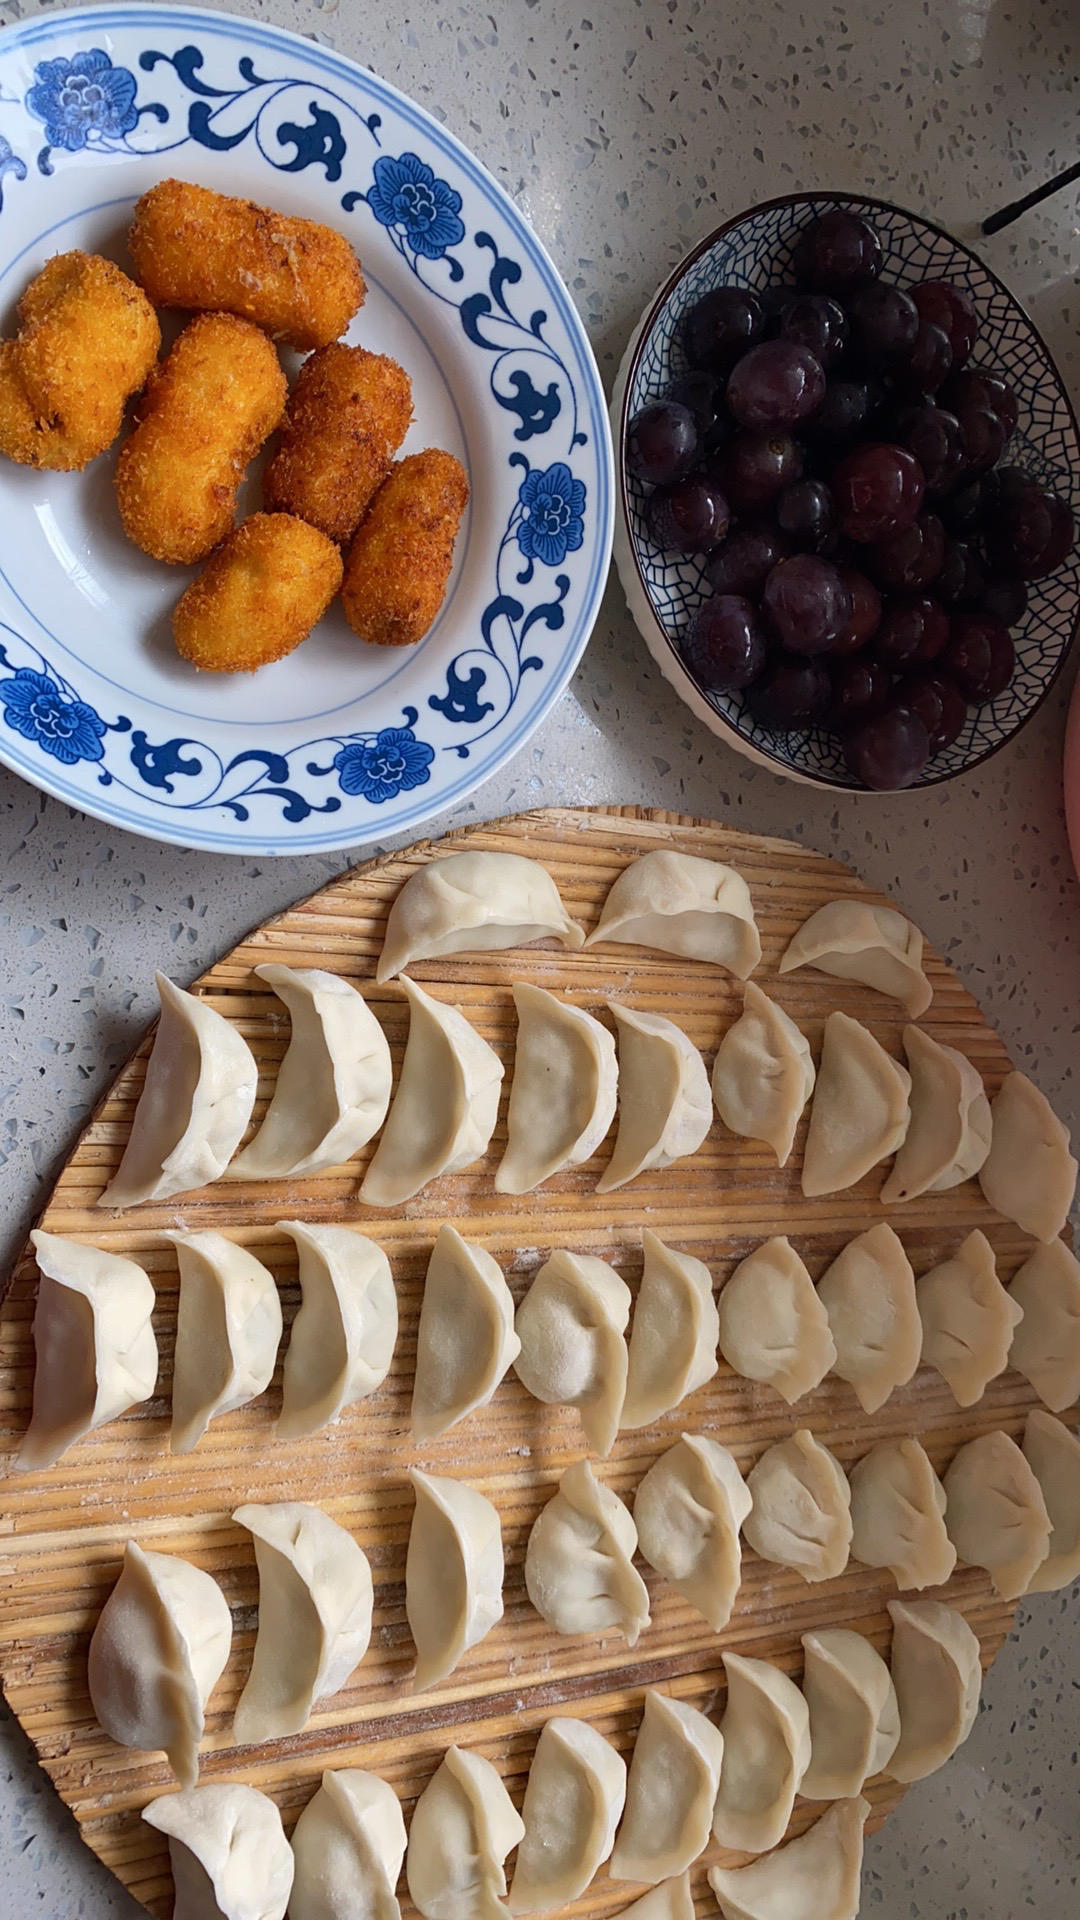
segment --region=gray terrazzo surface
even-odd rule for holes
[[[523,207],[564,272],[609,379],[644,301],[687,246],[722,217],[778,190],[825,185],[884,192],[972,238],[981,215],[1076,158],[1079,21],[1071,0],[951,0],[892,8],[866,0],[816,8],[782,0],[734,10],[701,0],[520,0],[380,8],[365,0],[235,0],[234,10],[289,26],[364,60],[434,111],[483,158]],[[582,668],[547,722],[504,773],[433,829],[543,803],[641,802],[710,815],[753,830],[790,835],[847,861],[902,902],[946,954],[1074,1132],[1080,1131],[1078,1004],[1080,893],[1065,843],[1060,776],[1066,683],[1012,748],[982,770],[924,798],[834,796],[796,788],[746,766],[689,717],[648,659],[613,582]],[[321,884],[345,859],[247,862],[151,845],[72,813],[0,771],[4,863],[0,905],[5,950],[2,1132],[4,1256],[13,1248],[78,1126],[151,1015],[154,968],[188,980],[253,924]],[[911,1792],[901,1812],[868,1847],[863,1912],[891,1920],[1009,1920],[1025,1910],[1052,1920],[1076,1912],[1080,1841],[1080,1634],[1074,1593],[1032,1602],[991,1675],[975,1734],[946,1772]],[[19,1731],[0,1708],[0,1907],[53,1920],[134,1920],[138,1910],[82,1846]],[[1080,392],[1080,226],[1074,189],[983,246],[985,256],[1024,298],[1076,392]],[[27,0],[0,0],[0,27],[42,10]]]

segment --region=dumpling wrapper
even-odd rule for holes
[[[805,966],[834,978],[857,982],[901,1003],[911,1020],[919,1019],[931,1003],[933,993],[922,967],[923,937],[920,931],[899,911],[848,898],[827,903],[815,911],[794,936],[778,965],[781,976]]]
[[[979,1173],[980,1186],[991,1207],[1041,1242],[1052,1242],[1063,1230],[1076,1192],[1077,1163],[1070,1153],[1070,1135],[1044,1096],[1025,1075],[1014,1071],[1007,1076],[992,1104],[992,1137],[990,1153]]]
[[[552,937],[566,949],[579,949],[584,943],[584,931],[567,913],[552,877],[538,862],[520,855],[488,850],[461,852],[429,861],[407,878],[391,905],[376,977],[379,982],[387,981],[413,962],[460,953],[482,953],[526,946]]]
[[[557,1491],[541,1511],[531,1529],[526,1549],[524,1576],[529,1599],[536,1610],[558,1634],[600,1634],[615,1628],[632,1647],[650,1620],[648,1590],[631,1561],[637,1545],[636,1526],[620,1496],[598,1483],[588,1461],[575,1462],[563,1473]]]
[[[808,1041],[792,1019],[751,981],[746,985],[743,1012],[722,1038],[712,1073],[712,1095],[721,1121],[735,1135],[761,1141],[770,1147],[782,1167],[790,1156],[799,1120],[814,1088],[815,1071]]]
[[[459,1480],[426,1474],[412,1467],[408,1472],[416,1498],[410,1531],[405,1572],[405,1610],[418,1655],[411,1689],[416,1693],[438,1684],[452,1673],[466,1651],[480,1642],[502,1616],[503,1550],[498,1511],[483,1494]]]
[[[1008,1362],[1027,1379],[1046,1406],[1055,1412],[1064,1412],[1080,1397],[1080,1263],[1063,1241],[1056,1239],[1035,1249],[1016,1274],[1009,1290],[1014,1303],[1021,1308],[1023,1316],[1014,1334]]]
[[[656,850],[636,858],[617,876],[606,897],[597,926],[584,942],[587,949],[605,941],[636,945],[720,966],[745,980],[760,961],[761,949],[749,888],[739,873],[721,863],[676,851]]]
[[[883,1206],[905,1202],[923,1194],[950,1190],[978,1173],[991,1149],[991,1109],[981,1078],[974,1066],[957,1049],[941,1044],[911,1024],[904,1029],[903,1040],[911,1081],[909,1128],[879,1197]]]
[[[864,1784],[883,1770],[894,1753],[900,1737],[899,1706],[888,1666],[867,1638],[851,1629],[827,1627],[801,1634],[804,1653],[803,1693],[809,1709],[811,1760],[798,1789],[804,1799],[837,1801],[861,1793]]]
[[[263,1180],[309,1175],[346,1162],[372,1138],[385,1119],[391,1094],[392,1072],[390,1049],[380,1025],[361,994],[346,980],[323,969],[297,969],[273,963],[257,966],[254,971],[286,1005],[291,1019],[290,1040],[278,1071],[270,1104],[256,1135],[229,1165],[228,1178]]]
[[[236,1409],[263,1393],[272,1379],[283,1326],[281,1305],[274,1277],[249,1250],[214,1231],[166,1234],[176,1248],[180,1278],[172,1388],[171,1452],[180,1454],[192,1451],[213,1418]]]
[[[410,1004],[409,1034],[398,1084],[382,1135],[358,1194],[364,1204],[393,1207],[412,1197],[433,1178],[463,1170],[485,1153],[497,1118],[503,1069],[500,1059],[456,1007],[437,1002],[406,978],[400,982]]]
[[[776,1236],[756,1247],[736,1268],[719,1296],[719,1346],[728,1364],[743,1377],[772,1386],[789,1405],[817,1386],[837,1358],[827,1313],[803,1262],[784,1236]]]
[[[218,1180],[236,1150],[250,1119],[257,1091],[257,1064],[239,1031],[204,999],[180,989],[160,973],[154,976],[160,999],[160,1016],[122,1162],[96,1203],[103,1208],[122,1209],[191,1191]]]
[[[618,1061],[613,1037],[592,1015],[543,989],[520,982],[513,987],[518,1024],[514,1070],[507,1120],[508,1141],[494,1180],[497,1193],[526,1193],[557,1173],[588,1160],[606,1136],[616,1110]]]
[[[152,1752],[163,1751],[183,1788],[196,1785],[206,1703],[228,1660],[232,1636],[232,1615],[220,1587],[208,1573],[175,1555],[144,1551],[134,1540],[127,1541],[122,1571],[102,1610],[92,1636],[88,1656],[88,1689],[94,1713],[107,1736],[123,1747]]]
[[[718,1843],[727,1849],[763,1853],[778,1844],[786,1832],[800,1783],[812,1756],[807,1702],[795,1682],[770,1662],[725,1652],[723,1658],[727,1682],[726,1705],[721,1724],[724,1741],[724,1761],[711,1826]]]
[[[891,1778],[908,1785],[937,1771],[969,1736],[978,1712],[982,1678],[979,1641],[965,1617],[942,1601],[888,1601],[887,1605],[893,1624],[891,1671],[900,1711],[901,1738],[886,1769]]]
[[[258,1790],[238,1783],[220,1783],[159,1796],[143,1809],[143,1821],[167,1836],[175,1889],[174,1920],[284,1920],[293,1883],[294,1859],[275,1803]]]
[[[1031,1576],[1026,1589],[1027,1594],[1058,1591],[1071,1585],[1080,1575],[1080,1440],[1063,1422],[1036,1408],[1028,1413],[1022,1445],[1023,1454],[1039,1482],[1052,1527],[1048,1555]]]
[[[31,1420],[12,1469],[23,1472],[49,1467],[75,1442],[153,1395],[158,1371],[158,1351],[151,1319],[156,1293],[145,1272],[133,1260],[36,1229],[31,1234],[40,1275],[33,1327],[36,1359]]]
[[[584,1892],[610,1853],[625,1801],[627,1770],[625,1760],[603,1736],[584,1720],[555,1716],[545,1721],[532,1759],[521,1812],[525,1831],[518,1850],[509,1899],[510,1914],[547,1913],[567,1906]]]
[[[922,1352],[923,1329],[918,1310],[915,1277],[901,1241],[889,1225],[882,1221],[847,1243],[818,1281],[817,1293],[825,1308],[836,1350],[832,1371],[852,1386],[862,1408],[867,1413],[878,1411],[896,1387],[909,1383],[917,1370]]]
[[[603,1193],[619,1188],[645,1171],[664,1168],[698,1150],[710,1129],[712,1108],[708,1075],[702,1057],[682,1029],[670,1020],[608,1001],[618,1029],[619,1126],[614,1150],[595,1191]]]
[[[801,1190],[808,1199],[848,1189],[902,1145],[909,1125],[910,1076],[861,1023],[838,1011],[828,1016],[804,1155]]]
[[[577,1407],[589,1446],[602,1456],[609,1452],[619,1429],[628,1372],[628,1351],[624,1335],[630,1312],[631,1292],[611,1266],[596,1257],[557,1249],[539,1270],[517,1310],[515,1329],[521,1347],[512,1365],[527,1392],[544,1404]]]
[[[724,1753],[724,1739],[719,1729],[699,1709],[649,1688],[628,1774],[625,1811],[608,1869],[610,1878],[654,1884],[685,1871],[706,1847]]]
[[[806,1429],[797,1429],[791,1436],[767,1449],[746,1478],[754,1506],[743,1524],[743,1537],[760,1557],[791,1568],[810,1584],[839,1576],[847,1566],[852,1534],[849,1485],[839,1461]]]
[[[278,1438],[293,1439],[313,1433],[337,1419],[344,1409],[371,1394],[381,1385],[389,1370],[398,1332],[397,1298],[387,1254],[370,1238],[350,1228],[283,1220],[278,1226],[293,1239],[298,1251],[301,1306],[293,1321],[284,1363],[282,1410],[275,1430]]]
[[[1003,1600],[1013,1601],[1028,1590],[1031,1580],[1048,1556],[1052,1525],[1039,1481],[1020,1448],[1005,1432],[995,1431],[977,1436],[959,1449],[943,1476],[946,1499],[946,1525],[959,1559],[968,1565],[981,1567],[989,1573],[992,1586]]]
[[[302,1811],[291,1836],[296,1871],[290,1903],[295,1920],[401,1920],[395,1890],[406,1848],[406,1831],[400,1804],[390,1784],[362,1769],[324,1770],[320,1786]]]
[[[258,1628],[250,1672],[235,1712],[234,1732],[237,1745],[254,1744],[302,1732],[316,1703],[340,1690],[361,1660],[370,1642],[373,1595],[372,1577],[367,1557],[351,1534],[318,1507],[299,1501],[237,1507],[232,1518],[253,1535],[259,1578]]]
[[[644,1427],[669,1412],[716,1374],[719,1319],[709,1270],[701,1260],[668,1247],[647,1228],[643,1232],[644,1264],[628,1344],[628,1371],[620,1424],[624,1429]]]
[[[880,1440],[850,1469],[852,1557],[863,1565],[888,1569],[902,1590],[919,1590],[947,1582],[956,1565],[956,1550],[945,1527],[946,1492],[919,1440],[910,1436]]]
[[[923,1331],[922,1362],[939,1370],[961,1408],[979,1402],[986,1388],[1006,1368],[1015,1328],[1022,1317],[1022,1308],[1007,1292],[998,1278],[994,1252],[984,1235],[976,1229],[966,1237],[954,1256],[920,1277],[915,1290]]]
[[[725,1920],[855,1920],[859,1910],[864,1828],[871,1806],[861,1796],[837,1802],[805,1833],[739,1869],[709,1868],[708,1879]]]
[[[694,1920],[695,1911],[688,1872],[662,1882],[625,1908],[620,1909],[612,1920]]]
[[[633,1504],[640,1554],[654,1569],[664,1575],[718,1633],[728,1624],[742,1575],[739,1530],[751,1510],[752,1498],[729,1449],[704,1436],[685,1434],[653,1463],[638,1485]]]
[[[514,1300],[500,1267],[484,1248],[464,1241],[452,1225],[442,1225],[427,1267],[420,1313],[411,1412],[412,1435],[419,1443],[438,1437],[471,1412],[488,1403],[522,1345],[514,1328]]]
[[[413,1813],[406,1858],[406,1879],[413,1903],[426,1920],[506,1920],[504,1859],[523,1837],[525,1827],[493,1765],[481,1755],[451,1746],[418,1800]]]

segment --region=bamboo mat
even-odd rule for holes
[[[778,1171],[766,1149],[729,1137],[717,1123],[695,1156],[602,1198],[593,1189],[610,1150],[520,1199],[494,1194],[492,1175],[503,1146],[514,1032],[511,982],[527,978],[598,1012],[608,997],[676,1019],[711,1063],[719,1038],[741,1008],[741,985],[710,967],[612,944],[580,955],[542,948],[425,963],[412,970],[419,982],[459,1004],[507,1065],[499,1124],[485,1159],[461,1174],[436,1181],[391,1217],[355,1198],[368,1150],[350,1166],[292,1183],[221,1183],[190,1196],[112,1216],[93,1204],[119,1159],[142,1082],[148,1039],[118,1076],[61,1171],[39,1224],[140,1260],[155,1282],[161,1369],[156,1397],[74,1447],[52,1470],[5,1479],[0,1497],[0,1639],[6,1695],[88,1843],[155,1917],[173,1911],[165,1840],[137,1817],[148,1800],[174,1785],[163,1760],[114,1747],[95,1724],[86,1692],[86,1646],[129,1539],[190,1558],[219,1579],[234,1614],[233,1654],[209,1706],[201,1781],[243,1780],[272,1794],[290,1827],[327,1767],[364,1766],[389,1779],[408,1809],[451,1742],[475,1748],[494,1762],[519,1805],[538,1730],[553,1710],[585,1716],[625,1751],[632,1743],[646,1686],[657,1685],[708,1710],[723,1707],[722,1649],[767,1657],[799,1676],[803,1630],[848,1623],[886,1649],[891,1578],[853,1565],[842,1578],[815,1587],[744,1550],[743,1583],[729,1628],[719,1636],[648,1568],[653,1621],[630,1654],[617,1636],[560,1638],[528,1606],[521,1572],[527,1532],[566,1465],[585,1451],[576,1414],[539,1406],[511,1375],[488,1407],[419,1450],[407,1423],[424,1266],[440,1223],[448,1220],[495,1255],[518,1299],[553,1246],[605,1257],[637,1288],[643,1226],[708,1263],[719,1283],[762,1237],[788,1233],[816,1279],[847,1239],[881,1218],[879,1169],[847,1193],[807,1203],[798,1184],[805,1116],[790,1165]],[[287,1015],[251,969],[267,959],[339,972],[359,987],[385,1026],[398,1067],[408,1022],[400,988],[373,980],[388,907],[405,878],[434,854],[470,847],[520,852],[544,862],[571,913],[589,927],[614,876],[641,851],[672,846],[734,864],[750,884],[765,952],[754,978],[799,1022],[818,1054],[823,1019],[836,1006],[861,1019],[898,1055],[903,1011],[869,990],[805,972],[777,978],[778,957],[811,910],[837,895],[880,900],[845,868],[798,846],[668,814],[542,810],[458,832],[361,866],[250,935],[203,977],[198,990],[244,1034],[259,1061],[259,1119],[288,1037]],[[287,1327],[298,1306],[295,1246],[275,1226],[281,1218],[354,1224],[386,1248],[397,1284],[402,1324],[388,1381],[330,1429],[295,1443],[273,1439],[281,1374],[257,1403],[215,1421],[192,1455],[171,1458],[167,1432],[178,1270],[164,1230],[218,1228],[254,1250],[279,1279]],[[356,1535],[371,1560],[376,1592],[372,1646],[345,1689],[317,1709],[302,1735],[256,1748],[233,1747],[230,1722],[255,1639],[257,1584],[250,1537],[229,1518],[241,1501],[313,1500]],[[599,1476],[625,1496],[682,1429],[701,1431],[729,1445],[744,1473],[772,1441],[805,1424],[848,1466],[884,1435],[919,1434],[939,1472],[962,1441],[999,1426],[1017,1436],[1034,1396],[1019,1375],[1007,1372],[972,1410],[960,1411],[937,1374],[924,1368],[874,1416],[863,1415],[850,1388],[831,1378],[791,1410],[770,1390],[736,1378],[722,1363],[718,1377],[656,1426],[621,1435]],[[478,1486],[499,1508],[507,1563],[504,1619],[439,1688],[414,1697],[402,1577],[412,1501],[405,1470],[412,1461]],[[995,1218],[974,1181],[891,1212],[918,1275],[979,1226],[992,1241],[1006,1281],[1029,1250],[1019,1230]],[[35,1265],[24,1251],[0,1311],[0,1441],[5,1473],[29,1419]],[[921,1025],[973,1059],[992,1096],[1009,1064],[1003,1045],[941,958],[927,954],[935,998]],[[989,1665],[1013,1619],[980,1572],[963,1569],[940,1591],[972,1621]],[[637,1891],[599,1875],[574,1913],[617,1913]],[[713,1910],[704,1868],[723,1856],[712,1846],[692,1872],[698,1905]],[[878,1824],[902,1790],[880,1779],[868,1789]],[[793,1833],[823,1809],[798,1802]]]

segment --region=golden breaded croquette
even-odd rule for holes
[[[445,451],[434,449],[408,456],[393,466],[357,530],[346,559],[342,596],[345,613],[358,637],[375,646],[401,646],[414,644],[429,631],[445,596],[457,533],[469,496],[468,480],[460,461]]]
[[[152,557],[175,564],[203,560],[233,527],[237,493],[247,465],[282,418],[288,386],[272,342],[255,325],[229,314],[202,314],[186,324],[147,389],[139,409],[139,423],[121,449],[115,475],[116,498],[128,538]]]
[[[18,303],[19,330],[15,339],[0,343],[0,451],[21,464],[56,470],[79,470],[108,448],[119,432],[127,400],[143,386],[160,350],[160,327],[146,294],[112,262],[77,250],[51,258],[24,291]]]
[[[312,354],[303,364],[288,403],[282,439],[264,475],[263,497],[266,508],[294,513],[343,545],[350,539],[408,430],[412,415],[411,382],[396,361],[357,346],[335,343]]]
[[[173,613],[173,632],[179,654],[197,668],[218,673],[249,672],[289,654],[309,635],[340,587],[343,569],[339,548],[323,534],[293,515],[257,513],[237,527],[183,594]]]
[[[128,241],[138,278],[155,305],[196,310],[229,312],[258,324],[275,339],[303,351],[327,345],[342,336],[364,299],[366,290],[359,261],[344,236],[331,227],[170,178],[153,186],[137,201]]]

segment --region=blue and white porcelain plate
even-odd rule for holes
[[[440,444],[465,461],[473,492],[445,605],[426,640],[408,651],[364,647],[335,608],[298,652],[252,677],[199,675],[174,653],[168,622],[191,571],[158,565],[125,541],[113,503],[111,454],[80,474],[40,474],[3,462],[0,471],[0,760],[77,808],[153,838],[222,851],[270,854],[322,851],[417,827],[475,788],[519,749],[565,686],[590,634],[606,577],[612,532],[613,476],[606,404],[588,340],[558,273],[511,200],[452,134],[389,85],[328,50],[273,27],[181,6],[122,4],[37,17],[0,34],[0,318],[10,332],[18,294],[51,254],[78,247],[126,261],[126,233],[134,200],[159,178],[177,176],[338,226],[360,254],[369,293],[348,337],[398,358],[413,379],[415,420],[404,450]]]

